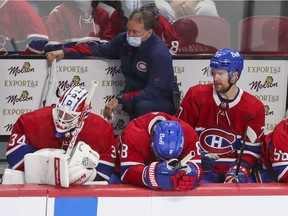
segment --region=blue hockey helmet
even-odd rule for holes
[[[237,70],[238,72],[238,78],[240,78],[242,70],[243,70],[243,58],[241,54],[236,50],[231,49],[227,48],[223,48],[223,49],[218,50],[213,56],[210,61],[210,67],[213,69],[223,70],[227,70],[229,74],[229,77],[232,78],[232,73]]]
[[[184,143],[184,138],[183,131],[181,126],[178,122],[169,120],[164,120],[159,122],[155,128],[154,133],[152,145],[152,147],[156,155],[157,156],[162,160],[164,160],[172,158],[177,158],[181,153],[183,149]]]

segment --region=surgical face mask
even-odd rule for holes
[[[145,37],[143,36],[147,33],[145,32],[146,33],[141,37],[130,37],[127,32],[127,38],[126,38],[129,45],[135,47],[139,47],[141,45],[142,41],[141,42],[142,37]]]

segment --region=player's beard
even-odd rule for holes
[[[229,81],[228,85],[224,86],[223,84],[216,82],[214,82],[215,91],[220,94],[224,94],[228,92],[232,86],[233,84],[232,85]]]

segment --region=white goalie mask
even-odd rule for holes
[[[82,111],[83,107],[84,107],[88,92],[85,89],[78,86],[74,86],[65,92],[63,96],[60,97],[56,105],[56,106],[52,111],[54,123],[57,132],[60,133],[64,133],[76,127],[77,123]],[[90,113],[91,107],[90,105],[89,108],[85,114],[84,113],[84,118],[87,118],[88,114]]]

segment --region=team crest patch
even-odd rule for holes
[[[208,128],[210,129],[206,129],[200,134],[199,139],[199,143],[201,148],[207,152],[211,152],[220,155],[228,154],[235,151],[237,144],[237,138],[236,134],[223,130],[216,128]]]
[[[136,67],[139,71],[143,72],[147,72],[147,63],[142,61],[138,61],[140,62],[137,62]]]

